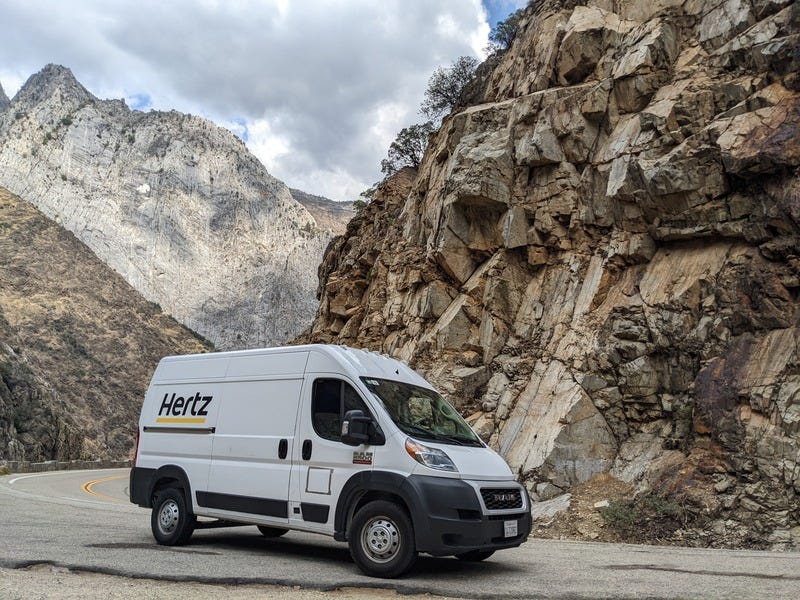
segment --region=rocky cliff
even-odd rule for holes
[[[235,135],[199,117],[172,112],[142,112],[129,110],[121,100],[100,101],[79,84],[67,68],[49,65],[30,78],[0,115],[0,184],[32,203],[73,233],[145,297],[223,349],[277,344],[307,327],[315,310],[316,268],[332,233],[319,228],[308,211],[295,201],[284,184],[273,178]]]
[[[164,355],[207,351],[210,346],[143,298],[72,235],[24,201],[0,188],[0,459],[17,460],[128,459],[144,393],[157,363]]]
[[[449,395],[487,442],[503,454],[536,501],[569,506],[569,493],[604,480],[650,501],[657,518],[678,515],[659,540],[698,544],[788,547],[800,544],[800,186],[798,4],[784,0],[591,0],[587,2],[543,0],[527,11],[513,45],[482,80],[473,105],[453,112],[432,139],[418,173],[406,171],[384,183],[375,199],[331,246],[321,267],[320,310],[305,339],[369,347],[409,361]],[[608,519],[634,517],[636,505],[616,505]]]

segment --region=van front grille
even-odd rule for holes
[[[521,494],[519,488],[481,488],[481,495],[487,510],[499,510],[518,509],[523,507]]]

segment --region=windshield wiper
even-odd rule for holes
[[[436,439],[436,434],[424,428],[414,424],[404,421],[396,421],[397,425],[402,429],[408,428],[412,431],[404,431],[407,433],[412,434],[415,432],[420,435],[429,437],[431,439]]]
[[[437,441],[448,441],[457,445],[480,445],[479,441],[465,437],[438,433],[423,428],[414,424],[403,421],[398,421],[397,424],[402,428],[407,428],[415,432],[421,437],[425,437],[430,440]],[[407,430],[406,433],[413,433]]]
[[[464,436],[456,435],[437,434],[442,438],[453,442],[459,445],[473,446],[477,446],[482,447],[482,444],[478,440]]]

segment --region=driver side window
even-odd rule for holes
[[[344,414],[350,410],[362,410],[366,416],[370,416],[370,412],[359,395],[353,387],[345,381],[337,379],[318,379],[314,381],[312,393],[312,424],[315,431],[322,438],[334,441],[341,441],[341,424]]]

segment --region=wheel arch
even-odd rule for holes
[[[157,492],[168,487],[175,487],[183,490],[184,495],[184,499],[190,512],[193,512],[193,500],[191,488],[187,474],[182,468],[176,465],[165,465],[156,470],[153,476],[148,495],[148,499],[152,507],[154,497]],[[178,485],[171,486],[174,483]]]
[[[364,471],[353,475],[344,485],[338,499],[334,517],[334,538],[339,541],[347,541],[347,531],[355,513],[368,502],[375,500],[388,500],[397,504],[407,512],[414,528],[416,538],[422,525],[419,516],[419,509],[420,503],[413,489],[405,485],[406,479],[403,475],[386,471]]]

